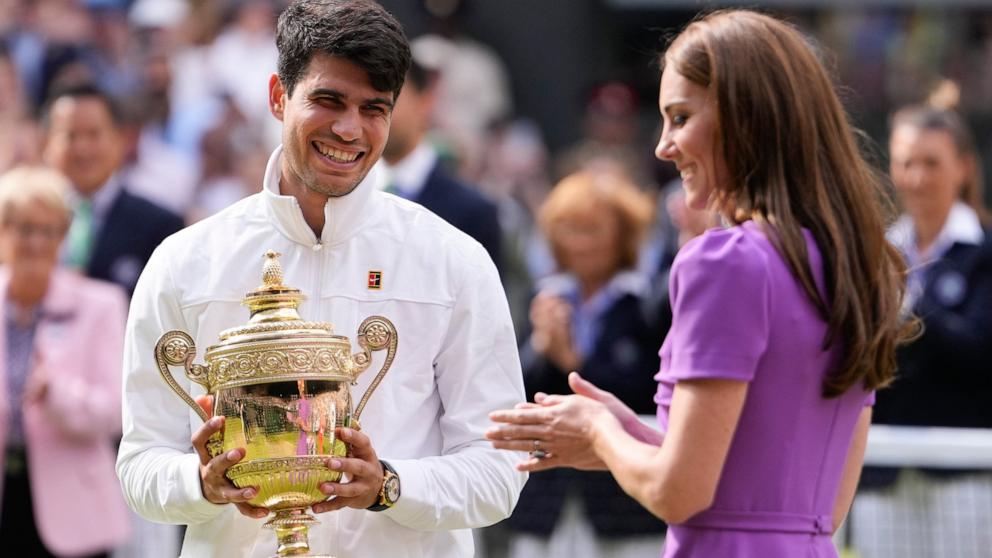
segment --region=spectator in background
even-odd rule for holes
[[[568,390],[567,375],[572,371],[581,371],[585,377],[615,394],[636,413],[653,413],[654,376],[660,364],[657,349],[667,330],[671,316],[661,315],[649,295],[648,279],[635,272],[641,239],[652,217],[652,204],[635,186],[616,175],[583,172],[567,177],[554,188],[540,211],[540,223],[561,273],[542,280],[531,306],[531,334],[521,349],[525,385],[530,401],[538,392],[563,393]],[[551,558],[639,557],[656,555],[663,542],[664,524],[625,493],[608,472],[559,469],[532,474],[508,523],[516,535],[510,543],[510,558],[541,556]]]
[[[40,139],[36,124],[30,118],[30,108],[26,96],[26,92],[8,48],[0,41],[0,173],[21,164],[37,163],[40,157],[39,148]]]
[[[533,296],[535,270],[549,272],[551,258],[536,224],[536,214],[551,187],[547,171],[548,151],[537,124],[529,119],[519,119],[497,125],[488,137],[482,171],[479,180],[480,190],[497,204],[501,228],[503,233],[501,278],[506,291],[516,332],[528,329],[530,303]]]
[[[471,4],[462,0],[433,1],[421,0],[422,6],[433,19],[437,32],[421,36],[411,42],[412,52],[420,63],[439,72],[436,95],[439,109],[434,113],[435,124],[447,150],[446,156],[456,161],[459,175],[473,181],[478,180],[491,128],[514,114],[510,72],[496,50],[463,32],[461,26],[471,8]]]
[[[36,167],[18,167],[0,177],[0,285],[0,304],[3,316],[0,338],[0,447],[4,447],[0,538],[7,550],[29,557],[76,556],[103,556],[128,536],[129,518],[114,470],[113,444],[121,429],[121,363],[127,298],[117,286],[79,276],[58,267],[59,247],[65,236],[72,215],[68,200],[69,184],[65,178],[53,170]]]
[[[57,93],[46,107],[43,119],[45,142],[43,153],[45,160],[68,177],[74,192],[72,199],[73,217],[62,255],[67,265],[83,272],[88,277],[114,282],[131,294],[149,257],[163,239],[183,227],[183,218],[129,192],[120,174],[127,146],[120,110],[110,96],[93,86],[81,85]],[[133,515],[132,520],[136,534],[124,549],[118,550],[116,558],[164,558],[178,554],[179,538],[178,527],[153,524]]]
[[[58,92],[47,106],[43,122],[45,136],[44,159],[68,177],[74,189],[73,217],[64,254],[68,265],[84,271],[87,276],[115,282],[131,293],[144,266],[153,251],[164,238],[182,228],[182,218],[148,201],[130,194],[117,174],[123,160],[125,147],[119,110],[109,96],[93,86],[83,85]]]
[[[992,357],[992,244],[985,229],[986,212],[982,204],[981,164],[966,124],[954,110],[930,106],[909,106],[894,113],[890,142],[891,175],[904,212],[889,233],[890,239],[902,252],[910,264],[909,287],[903,310],[920,318],[925,326],[921,336],[898,352],[899,373],[891,389],[878,393],[875,422],[900,425],[992,428],[992,379],[988,372]],[[958,558],[988,556],[992,543],[992,473],[976,471],[923,471],[869,468],[864,479],[852,515],[853,542],[864,558],[952,556]]]
[[[275,38],[275,0],[242,0],[238,2],[228,2],[232,22],[222,30],[207,52],[211,72],[209,77],[215,93],[221,91],[229,92],[238,108],[252,126],[264,132],[266,142],[264,151],[268,151],[279,144],[281,129],[265,108],[267,102],[266,85],[270,76],[276,69],[278,55]]]
[[[127,186],[129,192],[177,214],[185,215],[193,204],[198,176],[196,157],[185,152],[175,143],[176,121],[171,97],[172,72],[165,46],[153,42],[143,48],[141,86],[138,93],[129,97],[121,106],[124,116],[122,129],[126,140],[126,155],[119,177]]]
[[[221,96],[225,109],[221,118],[200,140],[201,176],[187,218],[187,222],[195,222],[218,212],[245,197],[258,191],[259,177],[263,177],[269,154],[258,140],[257,134],[253,133],[249,123],[230,96]]]
[[[580,141],[564,150],[555,161],[556,173],[561,177],[585,169],[618,168],[628,175],[635,184],[648,185],[651,166],[650,152],[644,148],[639,134],[638,117],[639,100],[633,88],[622,82],[610,81],[592,86],[587,96],[583,118],[583,136]]]
[[[431,126],[437,95],[437,75],[413,61],[401,93],[394,106],[389,136],[382,155],[390,170],[390,181],[386,188],[393,193],[421,204],[481,243],[499,268],[501,267],[501,245],[502,235],[496,205],[471,187],[458,181],[442,168],[436,152],[425,137]]]

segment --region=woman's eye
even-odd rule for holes
[[[679,114],[672,117],[672,123],[676,126],[680,126],[684,125],[688,118],[687,116]]]

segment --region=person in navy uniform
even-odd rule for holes
[[[992,375],[988,374],[992,356],[992,250],[982,198],[981,165],[966,123],[953,110],[926,105],[905,107],[894,115],[890,143],[892,178],[903,212],[887,236],[902,252],[909,265],[908,290],[903,312],[922,321],[922,335],[897,351],[898,371],[892,387],[878,392],[873,422],[894,425],[992,428]],[[851,519],[854,545],[865,557],[897,555],[908,558],[942,555],[966,558],[986,556],[992,543],[992,472],[866,468]],[[967,493],[967,505],[960,499]]]
[[[481,243],[500,270],[501,266],[502,236],[496,204],[468,185],[451,176],[442,166],[437,153],[425,137],[431,126],[431,118],[436,98],[437,74],[413,60],[401,93],[394,107],[389,136],[382,155],[390,170],[390,181],[386,188],[393,193],[422,205]]]
[[[56,92],[46,106],[43,119],[45,134],[44,160],[70,179],[75,193],[73,206],[74,214],[64,250],[65,263],[83,272],[89,277],[114,282],[131,294],[148,258],[161,241],[184,226],[182,217],[128,192],[119,172],[125,160],[126,147],[121,112],[113,99],[95,86],[79,85]]]

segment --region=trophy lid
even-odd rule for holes
[[[347,338],[333,334],[333,327],[331,323],[303,321],[298,311],[299,305],[306,297],[300,290],[284,284],[283,270],[278,258],[282,255],[269,249],[265,254],[262,275],[263,284],[243,297],[242,304],[249,308],[250,318],[247,324],[227,329],[219,333],[220,342],[208,348],[205,355],[209,368],[210,384],[213,390],[267,382],[305,379],[352,380],[355,364],[350,353],[350,343]]]
[[[221,332],[220,339],[224,341],[243,335],[260,334],[279,331],[308,330],[318,330],[329,335],[333,330],[332,324],[324,322],[304,322],[298,312],[299,304],[307,297],[299,290],[283,284],[283,269],[279,261],[280,253],[270,250],[264,254],[265,260],[262,273],[263,284],[255,290],[246,294],[241,303],[250,309],[250,318],[247,325],[231,328]]]

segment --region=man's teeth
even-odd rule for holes
[[[331,148],[315,142],[315,145],[320,153],[336,161],[345,163],[354,161],[359,156],[360,152],[346,152]]]

